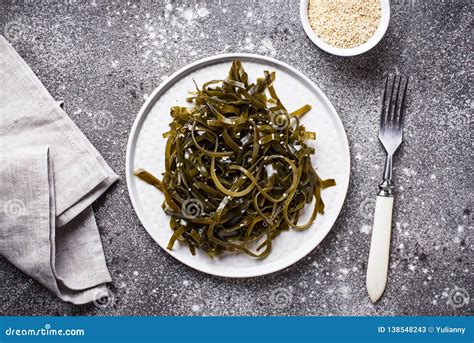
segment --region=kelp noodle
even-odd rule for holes
[[[320,195],[321,189],[335,185],[334,179],[322,180],[311,165],[310,157],[315,151],[304,142],[309,139],[316,139],[315,133],[307,131],[299,122],[299,118],[311,109],[309,104],[289,113],[279,99],[273,87],[276,73],[267,71],[254,83],[250,83],[240,61],[235,60],[226,79],[207,81],[187,99],[194,107],[172,107],[170,130],[162,135],[167,138],[164,174],[161,181],[143,169],[136,170],[135,175],[162,191],[165,198],[162,208],[171,217],[170,226],[174,232],[168,244],[170,251],[176,241],[187,244],[192,254],[202,248],[211,257],[227,252],[243,252],[253,257],[264,258],[270,253],[273,239],[286,229],[305,230],[313,223],[318,213],[324,213],[324,204]],[[314,197],[314,206],[312,214],[307,224],[298,224],[299,215],[305,204],[312,202]]]

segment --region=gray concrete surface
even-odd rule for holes
[[[4,259],[0,259],[0,314],[5,315],[462,315],[473,314],[472,300],[468,305],[462,301],[473,296],[473,226],[471,114],[473,106],[470,89],[472,66],[471,56],[472,4],[470,0],[391,0],[392,15],[389,29],[381,43],[371,51],[359,57],[343,58],[328,55],[314,46],[304,33],[299,19],[299,2],[282,0],[253,1],[245,0],[153,2],[149,1],[61,0],[0,0],[0,29],[56,98],[65,100],[67,112],[123,179],[94,205],[109,268],[114,280],[110,287],[115,299],[102,307],[91,304],[77,307],[60,301],[37,283],[18,271]],[[274,57],[295,66],[318,84],[334,104],[346,128],[352,156],[351,180],[347,199],[334,228],[318,248],[301,261],[283,271],[264,277],[242,280],[225,279],[202,274],[174,260],[149,237],[133,211],[126,189],[124,166],[127,138],[136,115],[145,98],[168,75],[196,59],[224,52],[252,52]],[[371,304],[365,290],[365,273],[375,192],[381,177],[384,155],[376,137],[382,74],[395,71],[412,75],[407,112],[405,141],[396,158],[395,177],[397,192],[389,280],[384,296],[377,305]],[[98,121],[106,112],[106,123]]]

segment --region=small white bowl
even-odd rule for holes
[[[309,0],[301,0],[300,5],[300,13],[301,19],[305,32],[315,45],[316,45],[321,49],[331,54],[339,56],[353,56],[361,54],[373,48],[383,37],[388,27],[390,19],[390,7],[389,0],[380,0],[381,4],[381,16],[378,28],[367,42],[359,46],[351,48],[337,48],[326,43],[320,38],[316,34],[311,27],[308,14]]]

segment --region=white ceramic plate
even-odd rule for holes
[[[341,121],[332,105],[320,89],[309,79],[291,66],[270,58],[247,54],[226,54],[203,59],[187,66],[177,72],[160,85],[149,97],[141,109],[135,121],[129,137],[126,160],[126,174],[128,188],[132,203],[141,222],[147,231],[158,244],[175,258],[193,268],[210,274],[227,277],[252,277],[271,273],[289,266],[302,258],[314,249],[323,239],[331,229],[343,205],[349,182],[350,158],[347,138]],[[189,90],[194,89],[193,78],[199,86],[207,80],[225,78],[234,59],[240,59],[251,80],[262,76],[264,70],[271,70],[276,72],[275,88],[282,101],[290,111],[308,103],[314,108],[302,118],[302,122],[309,130],[317,132],[316,154],[312,160],[321,178],[336,178],[337,186],[321,191],[326,205],[325,215],[319,215],[312,227],[303,232],[288,231],[282,234],[274,240],[272,252],[268,257],[262,260],[253,259],[244,254],[234,254],[212,259],[202,252],[193,257],[186,246],[177,243],[172,251],[167,250],[166,246],[172,233],[169,227],[169,218],[163,211],[161,207],[164,198],[161,193],[133,175],[133,170],[139,167],[146,169],[159,177],[165,169],[165,141],[161,134],[168,131],[170,119],[169,110],[172,105],[186,105],[185,99]],[[313,206],[308,206],[305,215],[309,214]]]

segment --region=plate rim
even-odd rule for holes
[[[175,72],[158,85],[144,102],[135,118],[127,140],[125,171],[127,190],[133,208],[141,224],[146,231],[157,245],[167,253],[180,262],[195,270],[211,275],[229,278],[246,278],[262,276],[286,269],[302,259],[319,246],[324,239],[332,229],[339,216],[346,199],[350,180],[350,172],[351,162],[349,145],[345,128],[340,117],[331,102],[323,91],[308,77],[297,69],[286,63],[271,57],[248,53],[227,53],[209,56],[186,65]],[[245,268],[248,269],[257,269],[257,271],[252,270],[244,275],[239,273],[239,268],[232,272],[223,271],[215,272],[207,270],[199,266],[192,265],[181,259],[178,254],[165,248],[157,241],[146,227],[144,217],[137,205],[138,201],[132,192],[131,177],[133,173],[131,163],[131,156],[134,156],[132,149],[136,140],[139,125],[146,117],[146,113],[148,113],[158,99],[156,96],[165,91],[173,85],[173,80],[182,74],[188,72],[186,75],[202,67],[206,67],[215,64],[224,62],[230,59],[241,59],[251,61],[265,62],[277,65],[295,74],[317,91],[327,105],[334,116],[337,124],[342,130],[342,136],[346,154],[347,162],[345,166],[344,174],[348,176],[344,185],[343,199],[338,209],[334,219],[328,226],[329,228],[315,244],[306,249],[302,249],[300,253],[282,263],[275,263],[269,266],[268,270],[262,271],[258,269],[260,267]]]

